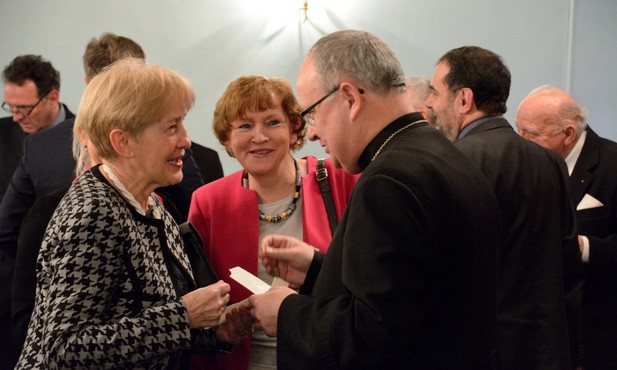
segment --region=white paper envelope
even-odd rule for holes
[[[269,285],[265,282],[249,272],[238,266],[230,269],[231,274],[230,277],[252,292],[256,294],[264,293],[269,290],[271,286],[289,286],[288,282],[278,277],[274,277],[273,281],[271,285]]]
[[[240,267],[235,267],[230,269],[231,274],[230,277],[239,283],[250,291],[255,294],[259,294],[264,293],[270,289],[270,285],[265,282],[249,272]]]
[[[576,209],[577,211],[582,210],[601,207],[604,206],[603,203],[589,194],[585,194],[585,195],[577,206]]]

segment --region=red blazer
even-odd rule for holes
[[[259,233],[258,205],[256,192],[242,186],[242,176],[244,171],[241,170],[197,189],[193,194],[188,218],[198,231],[203,240],[205,256],[220,279],[231,285],[231,302],[235,303],[249,297],[252,293],[230,278],[230,268],[239,266],[257,276],[257,268]],[[325,206],[319,184],[315,176],[317,161],[316,157],[306,157],[308,165],[308,175],[302,177],[302,200],[303,238],[305,242],[325,252],[332,238]],[[233,353],[229,354],[219,353],[195,356],[192,361],[192,369],[247,369],[250,350],[250,339],[235,346]],[[324,162],[328,173],[328,179],[339,220],[343,213],[350,195],[359,175],[352,175],[334,167],[330,158]]]

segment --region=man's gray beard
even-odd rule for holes
[[[447,138],[451,141],[453,142],[457,139],[460,132],[460,130],[454,130],[456,129],[450,130],[446,129],[445,125],[437,124],[438,125],[434,126],[437,130],[441,132]]]

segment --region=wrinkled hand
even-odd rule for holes
[[[278,286],[274,286],[269,291],[262,294],[255,294],[248,298],[251,306],[250,314],[256,322],[264,331],[268,336],[275,337],[277,334],[277,327],[278,311],[283,300],[288,296],[292,294],[298,294],[290,288]]]
[[[217,340],[233,344],[237,344],[248,337],[252,335],[254,331],[253,327],[254,321],[250,314],[250,308],[247,301],[247,305],[242,305],[237,308],[234,308],[226,314],[226,322],[216,327],[216,334]]]
[[[182,300],[186,308],[189,319],[189,325],[191,329],[198,328],[211,327],[217,325],[220,317],[230,299],[229,293],[230,285],[221,280],[214,284],[194,290],[183,296]]]
[[[278,235],[268,235],[262,239],[260,249],[259,255],[267,273],[274,276],[278,276],[288,282],[293,286],[298,287],[302,285],[304,281],[315,252],[315,248],[304,242],[290,236]]]

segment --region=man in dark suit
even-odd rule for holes
[[[405,91],[403,69],[393,52],[382,40],[366,32],[347,30],[325,35],[312,47],[299,72],[298,89],[300,104],[306,109],[300,114],[311,126],[311,137],[316,138],[348,173],[361,173],[325,257],[306,244],[289,236],[270,235],[263,238],[262,247],[266,257],[278,261],[276,271],[291,284],[302,285],[301,295],[287,287],[275,287],[268,292],[250,297],[251,312],[269,336],[277,335],[277,365],[279,369],[379,369],[487,369],[491,367],[490,350],[494,320],[494,255],[500,227],[496,200],[482,173],[416,111]]]
[[[22,142],[27,134],[32,134],[53,126],[74,115],[65,105],[59,102],[60,75],[50,62],[44,60],[41,56],[29,55],[17,56],[3,71],[4,89],[4,101],[2,105],[2,109],[13,116],[0,119],[0,158],[3,164],[0,168],[0,199],[2,199],[22,153]]]
[[[2,161],[2,166],[0,166],[0,200],[1,200],[8,187],[10,180],[22,154],[22,147],[23,141],[26,135],[18,124],[13,121],[12,117],[6,117],[4,118],[0,118],[0,158]]]
[[[516,117],[516,124],[520,135],[558,153],[565,159],[570,176],[570,200],[576,207],[578,234],[578,243],[585,269],[585,284],[582,303],[583,321],[583,364],[585,369],[617,369],[617,143],[600,137],[587,125],[587,110],[570,95],[561,89],[546,85],[533,90],[520,104]]]
[[[4,101],[1,108],[12,116],[0,119],[0,160],[2,164],[0,168],[0,199],[3,199],[14,171],[22,154],[22,146],[24,139],[27,135],[43,131],[74,115],[65,105],[59,102],[60,92],[60,75],[50,62],[44,60],[41,56],[29,55],[23,55],[15,58],[3,69],[4,93]],[[11,369],[17,360],[18,350],[11,335],[10,324],[10,289],[13,272],[13,264],[15,256],[15,248],[6,248],[0,245],[0,363]]]
[[[552,152],[519,137],[503,117],[510,88],[510,72],[498,55],[481,47],[467,46],[448,51],[439,59],[431,81],[432,92],[426,103],[436,116],[438,124],[449,139],[476,164],[492,185],[500,207],[504,242],[498,253],[497,271],[498,275],[497,298],[498,369],[570,369],[572,365],[568,339],[568,314],[565,303],[566,293],[579,291],[582,283],[582,265],[576,248],[574,213],[568,198],[567,176],[563,160]]]

